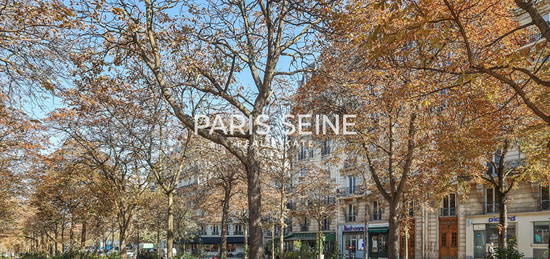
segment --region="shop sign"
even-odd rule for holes
[[[385,222],[387,223],[374,223],[368,224],[369,229],[370,228],[374,228],[389,227],[389,223]]]
[[[364,226],[360,225],[344,225],[343,227],[343,231],[346,232],[355,232],[364,231]]]
[[[491,217],[493,218],[489,218],[488,221],[489,223],[498,222],[499,222],[499,217]],[[510,221],[516,221],[516,216],[509,216],[508,219]]]

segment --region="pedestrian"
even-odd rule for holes
[[[489,245],[487,251],[488,249],[488,258],[490,259],[494,259],[496,258],[495,255],[494,243],[492,241]]]

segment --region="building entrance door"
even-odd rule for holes
[[[486,246],[485,234],[485,230],[475,230],[474,233],[474,258],[485,258]]]
[[[458,256],[458,221],[456,217],[440,217],[439,220],[439,259],[456,259]]]

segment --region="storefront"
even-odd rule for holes
[[[388,236],[388,223],[382,223],[380,224],[369,224],[368,231],[368,246],[369,258],[387,258],[388,250],[387,244]]]
[[[525,258],[532,258],[537,259],[542,258],[547,259],[549,231],[550,211],[541,211],[539,212],[509,214],[508,220],[507,237],[515,239],[518,245],[518,250],[524,254]],[[481,215],[470,217],[466,219],[466,258],[486,258],[488,249],[491,243],[497,248],[498,244],[498,226],[499,218],[493,215]]]
[[[317,237],[318,233],[309,232],[305,233],[293,233],[285,237],[284,241],[285,241],[287,249],[291,251],[304,251],[306,250],[311,251],[316,249],[317,241]],[[325,256],[331,254],[334,252],[335,244],[336,240],[334,232],[330,232],[324,231],[322,235],[321,239],[323,243],[323,248]]]
[[[339,237],[340,250],[345,257],[353,259],[358,258],[363,258],[365,247],[365,231],[364,224],[349,224],[339,226]]]
[[[221,237],[216,237],[214,236],[210,237],[202,236],[195,239],[184,242],[188,252],[196,255],[200,254],[209,256],[213,256],[219,254],[219,249],[221,242]],[[244,237],[227,237],[227,248],[228,254],[232,256],[244,253]]]
[[[363,258],[365,251],[369,252],[369,258],[383,258],[387,257],[387,247],[388,225],[387,223],[375,223],[371,224],[368,224],[368,234],[365,239],[365,231],[364,224],[342,225],[338,227],[340,249],[341,253],[347,258]],[[367,240],[368,244],[364,241]]]

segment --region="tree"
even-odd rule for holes
[[[222,147],[218,145],[213,145],[203,141],[204,147],[196,152],[196,160],[199,177],[204,181],[196,187],[201,189],[197,192],[202,194],[201,200],[197,208],[208,216],[204,217],[212,222],[221,222],[221,233],[220,231],[221,240],[219,250],[219,257],[222,259],[227,259],[227,239],[229,222],[232,218],[230,212],[230,207],[239,207],[238,203],[243,203],[240,196],[244,191],[244,171],[240,162],[238,161]],[[221,204],[221,214],[218,212]]]
[[[406,45],[397,51],[371,60],[369,45],[349,43],[345,37],[329,47],[324,55],[325,59],[320,69],[300,91],[297,97],[306,109],[310,107],[320,114],[328,112],[339,115],[350,114],[357,115],[353,129],[357,134],[342,137],[346,144],[346,153],[355,153],[365,161],[367,171],[378,192],[388,204],[389,211],[388,258],[397,258],[399,245],[400,210],[404,202],[403,197],[410,184],[411,179],[423,179],[432,183],[424,187],[443,185],[452,179],[452,168],[437,172],[434,167],[440,159],[436,144],[438,133],[445,134],[443,119],[455,115],[455,103],[450,102],[444,103],[441,99],[422,95],[423,88],[430,85],[437,87],[439,78],[432,77],[398,68],[393,65],[395,60],[406,62],[422,62],[422,58],[408,51]]]
[[[534,83],[545,77],[545,46],[526,49],[537,51],[527,55],[518,49],[527,42],[524,29],[532,25],[519,26],[512,1],[485,1],[475,4],[465,1],[433,1],[388,3],[352,1],[332,14],[333,41],[324,54],[328,73],[317,76],[310,89],[315,89],[317,93],[324,91],[332,95],[343,92],[345,97],[358,103],[337,104],[332,110],[344,112],[357,111],[369,111],[367,116],[358,116],[360,141],[352,141],[360,144],[374,182],[390,206],[390,258],[396,255],[396,237],[392,231],[395,213],[391,209],[396,206],[411,179],[422,179],[446,186],[450,183],[459,183],[468,178],[467,173],[483,171],[478,169],[488,153],[492,153],[505,134],[502,129],[518,127],[541,129],[541,120],[547,122],[545,109],[548,91]],[[532,111],[533,117],[529,116],[523,121],[515,121],[505,117],[515,113],[521,114],[520,102]],[[327,90],[326,84],[338,88]],[[455,148],[453,157],[448,150]],[[534,71],[541,73],[531,78]],[[380,172],[387,173],[381,179]],[[437,170],[443,175],[434,175]],[[422,162],[418,157],[422,153]]]
[[[550,50],[547,43],[550,35],[550,25],[543,19],[541,11],[546,7],[547,2],[517,0],[497,1],[484,1],[474,5],[467,1],[445,1],[424,1],[418,2],[406,1],[389,5],[374,2],[366,5],[360,1],[350,2],[346,14],[337,18],[339,26],[350,32],[358,29],[364,31],[371,29],[368,39],[375,55],[388,53],[405,42],[414,42],[408,47],[429,58],[426,63],[399,64],[411,70],[420,70],[455,79],[444,88],[462,88],[464,92],[471,84],[477,84],[481,81],[485,82],[484,90],[489,94],[497,87],[502,89],[506,97],[503,101],[495,103],[495,111],[515,99],[519,100],[543,123],[550,124],[548,98],[549,90],[547,57]],[[377,20],[368,26],[363,22],[366,16]],[[353,14],[359,14],[354,19]]]
[[[187,95],[181,96],[182,89],[193,88],[204,94],[204,99],[214,100],[208,103],[213,109],[202,109],[201,113],[209,115],[223,109],[243,115],[253,122],[249,133],[227,134],[200,129],[199,135],[225,148],[242,162],[247,171],[251,258],[259,258],[263,255],[262,246],[260,167],[257,146],[262,137],[257,133],[260,126],[255,121],[264,111],[274,97],[272,93],[276,78],[295,74],[300,68],[291,71],[279,69],[283,57],[289,57],[293,65],[310,58],[310,45],[306,39],[313,39],[313,29],[318,20],[306,11],[314,11],[323,6],[314,1],[298,2],[286,1],[212,1],[184,6],[168,1],[147,1],[142,5],[126,1],[114,1],[92,7],[86,2],[82,2],[78,10],[85,11],[91,25],[85,35],[83,44],[90,45],[100,53],[98,59],[102,66],[108,63],[136,71],[135,75],[160,92],[182,125],[192,130],[196,126],[187,106],[191,101]],[[188,16],[183,18],[175,15],[171,9],[186,8]],[[243,85],[238,81],[242,74],[251,78],[252,84]],[[246,142],[243,147],[236,144],[242,141]],[[79,60],[86,60],[85,54]],[[95,13],[109,14],[104,16]]]
[[[143,150],[143,156],[154,176],[158,185],[167,199],[167,214],[166,212],[167,227],[166,231],[167,235],[167,258],[173,258],[174,230],[174,197],[176,193],[176,189],[180,181],[180,177],[186,168],[186,163],[189,163],[188,152],[189,144],[192,140],[190,131],[185,132],[180,129],[169,120],[170,118],[166,112],[161,112],[158,116],[158,124],[153,128],[158,128],[151,131],[148,140],[145,141],[138,139],[142,145],[141,150]],[[149,119],[154,120],[154,118]]]
[[[302,176],[297,177],[298,179],[293,184],[294,192],[293,190],[292,198],[296,208],[292,212],[293,216],[305,218],[313,218],[318,226],[316,238],[317,254],[321,257],[324,252],[323,245],[324,241],[323,232],[323,224],[325,220],[330,220],[334,214],[336,207],[336,200],[335,193],[336,188],[333,177],[332,179],[329,171],[316,167],[306,169],[308,173]]]
[[[147,162],[142,155],[144,151],[139,143],[143,139],[148,140],[151,132],[155,127],[155,116],[158,112],[156,99],[151,99],[149,93],[144,91],[128,94],[120,91],[125,85],[117,81],[106,78],[90,78],[83,74],[79,89],[72,89],[66,92],[65,96],[68,108],[59,109],[50,115],[50,120],[59,131],[66,133],[69,138],[80,146],[86,165],[93,170],[97,170],[102,179],[99,191],[113,202],[116,214],[121,257],[126,257],[126,243],[136,211],[139,207],[141,198],[152,180]]]

